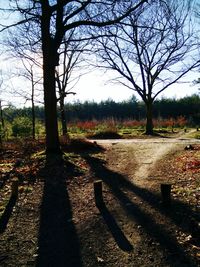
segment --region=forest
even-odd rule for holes
[[[108,124],[112,124],[119,128],[124,128],[128,127],[145,129],[146,108],[144,103],[133,96],[132,98],[126,101],[116,102],[111,99],[97,103],[93,101],[77,102],[65,104],[64,110],[66,121],[62,122],[62,116],[58,111],[59,131],[63,136],[67,133],[63,131],[63,123],[68,133],[80,130],[81,132],[87,131],[95,133],[101,129],[100,124],[104,124],[108,131],[111,127]],[[155,130],[159,128],[171,129],[171,127],[194,127],[198,128],[200,123],[200,99],[199,95],[196,94],[179,99],[171,98],[164,98],[156,100],[153,106],[153,121]],[[16,137],[31,137],[35,138],[44,137],[45,131],[44,120],[45,122],[44,109],[42,106],[34,106],[34,118],[33,115],[33,111],[31,107],[25,107],[21,109],[11,106],[10,106],[1,110],[1,135],[2,139]]]
[[[75,127],[87,128],[95,121],[100,123],[106,120],[115,120],[116,122],[121,122],[129,121],[129,125],[131,125],[131,120],[133,126],[145,126],[145,122],[146,110],[143,102],[138,100],[133,96],[132,98],[126,101],[116,102],[110,99],[99,103],[91,101],[69,103],[64,106],[67,125]],[[156,127],[161,126],[166,128],[176,124],[176,126],[187,127],[199,127],[200,121],[200,96],[196,94],[179,99],[169,98],[164,98],[155,101],[153,112],[154,126]],[[4,128],[10,129],[8,135],[9,137],[16,136],[32,136],[32,107],[25,107],[21,109],[10,106],[12,107],[3,108],[1,120],[3,119],[3,124]],[[35,131],[40,135],[44,134],[44,108],[39,106],[35,106],[35,114],[34,118],[37,130]],[[58,112],[59,121],[62,119]],[[2,137],[4,134],[2,127]],[[81,125],[80,122],[86,123]]]
[[[138,120],[144,120],[146,115],[145,106],[143,102],[137,100],[134,96],[132,98],[126,101],[116,102],[111,99],[105,100],[98,103],[94,101],[77,102],[69,103],[65,105],[65,112],[68,123],[73,122],[93,120],[101,120],[109,118],[113,118],[119,120],[129,119]],[[164,98],[155,101],[154,105],[153,114],[153,118],[156,119],[160,118],[167,119],[172,118],[176,119],[177,117],[182,116],[186,118],[190,126],[194,126],[200,124],[200,96],[196,94],[185,97],[179,99],[169,98]],[[6,121],[11,122],[15,119],[19,117],[26,117],[31,120],[32,118],[32,111],[31,107],[18,108],[11,106],[3,109],[3,117]],[[44,108],[36,105],[35,109],[35,113],[36,119],[40,121],[44,121]]]

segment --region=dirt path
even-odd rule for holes
[[[159,160],[165,156],[168,152],[172,151],[172,150],[175,146],[176,145],[167,143],[163,144],[157,143],[155,144],[149,143],[147,144],[141,144],[136,148],[135,155],[136,162],[137,166],[134,174],[136,181],[142,183],[146,177],[147,178],[151,175],[151,171]]]
[[[102,267],[200,267],[200,248],[199,239],[194,237],[190,227],[190,218],[196,219],[195,205],[196,180],[200,186],[199,173],[193,175],[173,168],[173,161],[179,151],[187,156],[196,151],[185,151],[184,147],[188,144],[200,143],[200,141],[188,139],[184,136],[177,138],[158,138],[123,140],[96,140],[97,143],[105,147],[105,151],[92,145],[92,149],[86,149],[70,153],[64,165],[44,168],[39,162],[38,170],[35,183],[22,187],[18,199],[14,208],[8,210],[5,214],[10,213],[5,229],[0,233],[0,266],[5,267],[58,267]],[[176,196],[173,195],[172,204],[169,210],[164,208],[161,201],[160,188],[160,182],[167,182],[168,177],[174,182],[173,186],[179,186]],[[93,180],[102,180],[104,205],[98,208],[95,204]],[[183,199],[184,189],[188,184],[188,175],[190,185],[194,183],[189,198]],[[6,196],[7,192],[5,187],[0,192]],[[61,175],[66,179],[59,181]],[[26,174],[28,180],[30,175]],[[1,162],[4,164],[4,157]],[[24,176],[24,169],[21,170]]]
[[[178,138],[168,139],[151,138],[143,140],[139,139],[133,140],[102,140],[97,142],[106,148],[106,169],[103,169],[103,177],[106,177],[104,183],[109,186],[105,191],[106,204],[127,239],[126,243],[133,245],[133,250],[129,253],[127,257],[115,247],[113,251],[114,244],[110,241],[106,249],[113,255],[118,250],[117,263],[112,262],[110,258],[105,255],[105,250],[102,254],[109,267],[111,266],[164,267],[196,267],[200,265],[192,262],[191,253],[192,244],[186,242],[190,232],[187,225],[187,218],[193,216],[191,207],[184,203],[174,202],[174,208],[169,213],[163,209],[160,197],[160,183],[172,182],[176,182],[180,179],[175,173],[171,164],[171,159],[173,155],[180,151],[184,151],[185,146],[189,144],[200,144],[198,140],[187,139],[184,135]],[[114,194],[114,198],[108,196]]]
[[[191,144],[199,144],[200,141],[195,139],[188,139],[185,134],[177,138],[168,139],[166,138],[158,138],[123,140],[97,140],[98,144],[105,146],[108,150],[107,157],[107,161],[110,168],[117,171],[129,176],[130,180],[140,186],[146,185],[147,180],[149,183],[149,178],[152,177],[157,178],[154,176],[153,169],[158,168],[157,163],[166,156],[174,151],[180,150],[184,149],[186,145]]]

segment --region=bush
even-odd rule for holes
[[[12,135],[15,137],[27,137],[31,135],[32,131],[32,127],[31,120],[27,117],[18,117],[14,119],[12,123]]]
[[[99,139],[120,139],[121,137],[121,135],[114,131],[110,130],[106,130],[104,131],[100,131],[92,135],[88,135],[88,138]]]

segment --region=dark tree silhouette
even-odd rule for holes
[[[9,12],[17,13],[21,16],[16,16],[16,20],[11,25],[7,24],[2,26],[0,31],[4,30],[16,25],[25,25],[28,33],[32,31],[40,33],[40,39],[36,39],[37,34],[28,40],[33,40],[32,45],[37,44],[40,40],[43,60],[44,97],[45,111],[46,143],[46,153],[60,153],[60,147],[58,135],[57,110],[55,69],[59,64],[59,55],[58,51],[63,41],[65,34],[69,31],[76,28],[82,28],[87,26],[102,27],[118,23],[135,10],[147,1],[146,0],[134,1],[105,1],[95,0],[77,1],[59,0],[55,1],[45,0],[27,0],[25,1],[13,0],[9,1],[12,6],[6,10]],[[86,33],[83,29],[83,35]],[[4,7],[1,8],[5,10]]]

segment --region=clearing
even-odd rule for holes
[[[5,267],[27,266],[48,267],[104,266],[109,267],[119,266],[124,267],[185,267],[200,266],[200,246],[199,239],[200,219],[199,215],[200,203],[200,179],[199,175],[200,167],[200,141],[184,138],[158,138],[123,140],[96,140],[93,144],[85,142],[83,146],[72,146],[76,149],[70,149],[66,146],[62,147],[66,152],[65,161],[57,163],[56,167],[51,164],[44,164],[44,153],[35,153],[42,150],[42,145],[31,144],[6,147],[0,157],[0,164],[2,180],[0,194],[1,199],[0,238],[0,266]],[[160,183],[172,183],[172,202],[170,208],[163,207],[160,194]],[[95,205],[93,190],[93,180],[103,180],[103,189],[104,205],[98,209]],[[11,179],[16,174],[20,179],[19,197],[15,204],[8,202],[11,188]],[[186,144],[192,144],[194,149],[184,150]],[[10,177],[5,178],[11,169]],[[14,162],[16,167],[12,170]],[[16,164],[16,158],[20,164]]]

